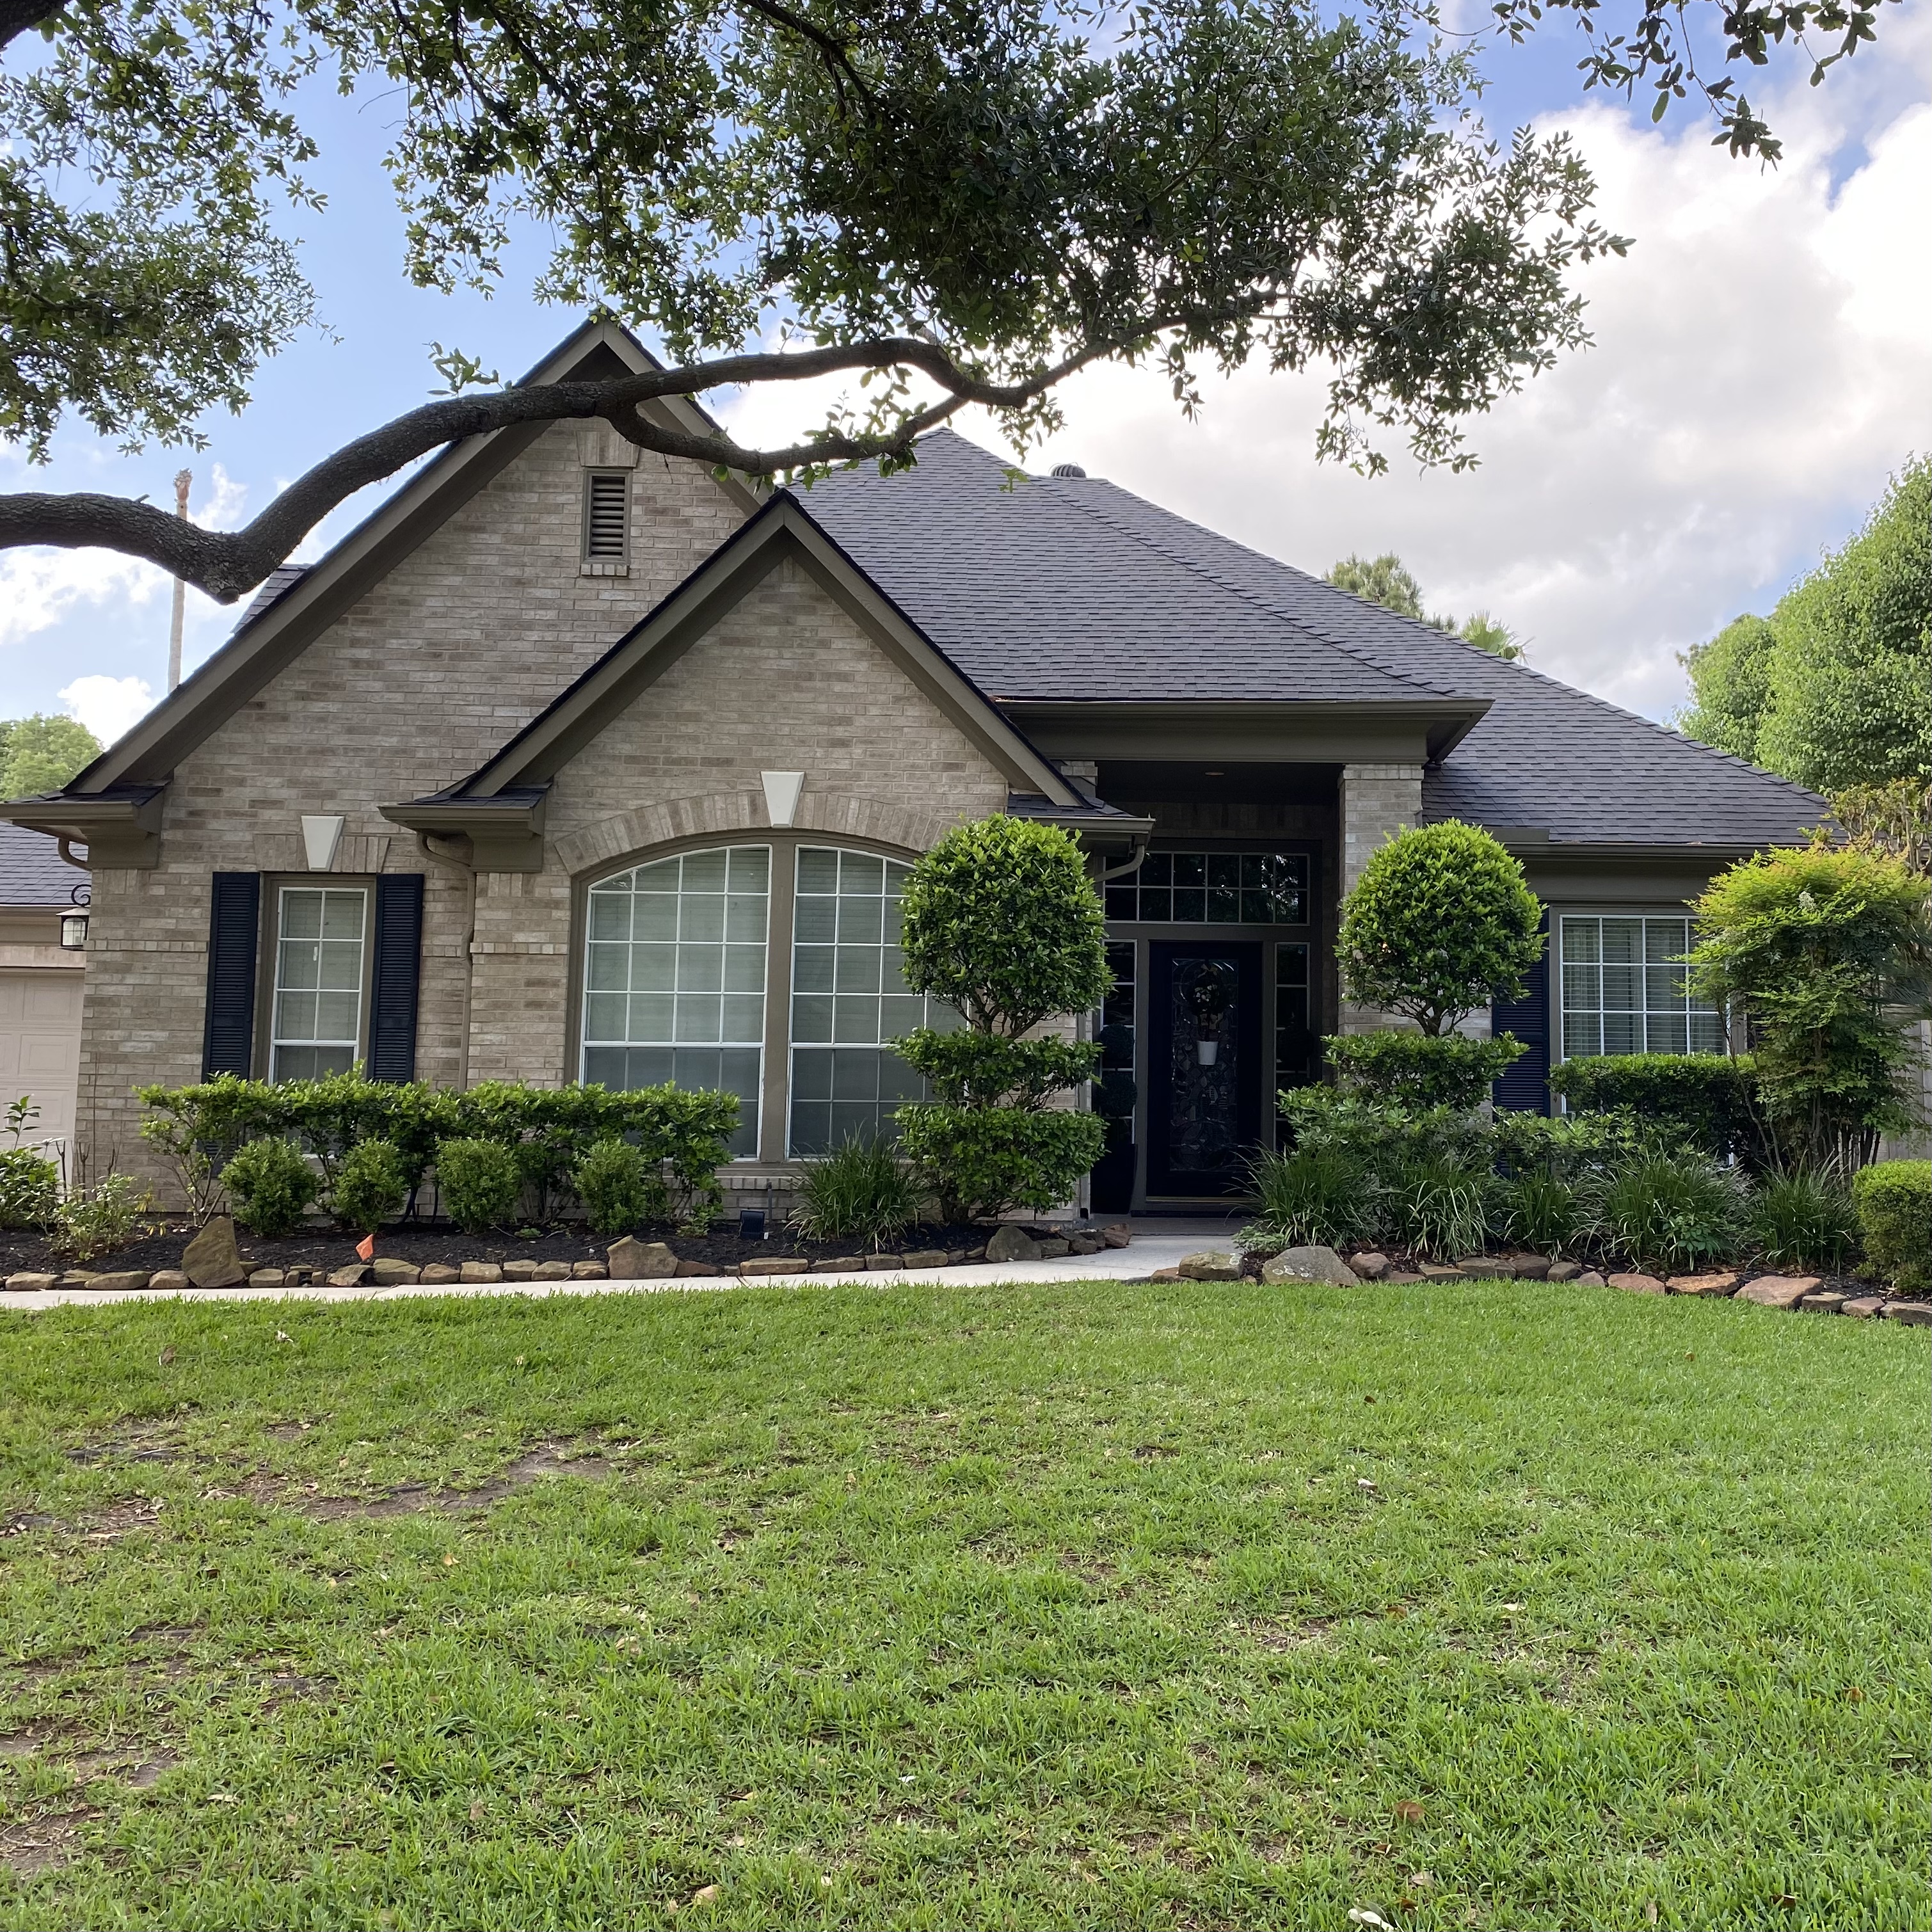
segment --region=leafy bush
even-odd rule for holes
[[[1756,1166],[1764,1164],[1770,1155],[1753,1060],[1749,1056],[1654,1054],[1578,1057],[1561,1062],[1550,1070],[1550,1084],[1575,1114],[1586,1115],[1619,1110],[1634,1115],[1660,1137],[1684,1140],[1718,1160],[1739,1156]]]
[[[1388,1180],[1402,1167],[1440,1156],[1467,1165],[1487,1163],[1491,1156],[1491,1130],[1481,1119],[1466,1112],[1443,1107],[1409,1111],[1320,1085],[1285,1091],[1278,1098],[1281,1116],[1288,1124],[1295,1150],[1336,1152],[1372,1179]]]
[[[131,1175],[111,1172],[97,1184],[80,1185],[70,1190],[56,1210],[51,1244],[57,1255],[84,1263],[125,1246],[135,1238],[144,1216],[152,1212],[154,1204],[150,1192]]]
[[[598,1232],[614,1235],[626,1234],[645,1223],[667,1218],[670,1210],[668,1192],[661,1176],[652,1172],[639,1148],[614,1137],[594,1142],[579,1160],[572,1174],[572,1185],[585,1208],[590,1225]]]
[[[1454,1033],[1436,1036],[1388,1029],[1363,1034],[1326,1037],[1323,1042],[1328,1062],[1342,1090],[1408,1108],[1444,1106],[1463,1110],[1474,1108],[1486,1096],[1494,1082],[1526,1050],[1522,1044],[1507,1034],[1484,1040]]]
[[[1060,1110],[975,1109],[921,1102],[898,1109],[901,1152],[910,1160],[919,1187],[936,1197],[948,1222],[993,1217],[1016,1206],[1044,1212],[1064,1202],[1104,1150],[1106,1127],[1098,1114]]]
[[[465,1137],[443,1142],[436,1148],[435,1164],[439,1198],[442,1210],[466,1234],[477,1234],[512,1225],[524,1184],[514,1150],[496,1141]]]
[[[1617,1252],[1631,1257],[1642,1268],[1680,1271],[1731,1254],[1736,1244],[1740,1216],[1738,1190],[1731,1174],[1706,1157],[1684,1151],[1642,1157],[1631,1162],[1612,1180],[1604,1196],[1600,1216],[1606,1239]]]
[[[1908,1294],[1932,1292],[1932,1160],[1902,1160],[1880,1162],[1864,1168],[1853,1178],[1852,1197],[1868,1262],[1897,1288]]]
[[[1495,1189],[1494,1178],[1486,1168],[1439,1154],[1405,1164],[1394,1174],[1382,1197],[1382,1216],[1395,1239],[1411,1251],[1447,1261],[1482,1251],[1486,1240]]]
[[[1300,1149],[1288,1155],[1267,1150],[1257,1155],[1250,1166],[1252,1187],[1259,1204],[1256,1228],[1247,1232],[1282,1237],[1284,1245],[1322,1244],[1332,1246],[1366,1234],[1372,1225],[1373,1184],[1358,1164],[1334,1148]]]
[[[794,1225],[810,1238],[821,1240],[862,1239],[876,1250],[916,1220],[922,1198],[918,1184],[892,1146],[881,1141],[848,1139],[830,1156],[808,1162],[800,1186],[801,1199],[790,1218]]]
[[[1076,842],[1060,830],[1033,821],[997,816],[954,829],[910,868],[902,896],[904,974],[912,990],[945,1000],[965,1018],[968,1031],[944,1033],[923,1028],[894,1044],[908,1064],[926,1078],[934,1097],[897,1110],[902,1148],[922,1187],[938,1196],[948,1218],[998,1215],[1016,1205],[1043,1211],[1064,1202],[1105,1149],[1106,1126],[1100,1116],[1052,1109],[1051,1099],[1095,1077],[1102,1054],[1098,1044],[1024,1037],[1046,1021],[1096,1006],[1110,988],[1102,909]]]
[[[1817,1269],[1841,1270],[1858,1240],[1858,1222],[1850,1195],[1833,1176],[1796,1169],[1766,1177],[1748,1204],[1744,1229],[1763,1259],[1774,1268],[1791,1270]]]
[[[399,1214],[411,1191],[398,1148],[386,1139],[369,1138],[357,1142],[343,1154],[336,1168],[328,1204],[338,1220],[347,1228],[367,1234],[374,1232]]]
[[[1496,998],[1520,998],[1526,974],[1542,955],[1541,909],[1518,863],[1486,830],[1453,820],[1402,831],[1372,853],[1344,906],[1336,947],[1346,992],[1354,1000],[1411,1018],[1426,1036],[1444,1035],[1471,1013],[1488,1009]]]
[[[1915,1024],[1932,992],[1932,913],[1927,884],[1899,860],[1858,848],[1816,847],[1761,854],[1720,874],[1696,903],[1702,940],[1690,956],[1696,991],[1720,1007],[1741,1001],[1750,1017],[1758,1086],[1788,1155],[1805,1165],[1858,1166],[1869,1159],[1881,1132],[1911,1130],[1920,1124],[1906,1076],[1918,1060]]]
[[[1586,1228],[1588,1219],[1576,1189],[1552,1172],[1532,1171],[1502,1180],[1498,1189],[1501,1230],[1508,1240],[1537,1253],[1557,1257],[1574,1247]]]
[[[1636,1116],[1626,1111],[1550,1117],[1510,1110],[1499,1110],[1489,1124],[1487,1137],[1498,1171],[1511,1178],[1538,1173],[1551,1176],[1577,1190],[1602,1182],[1640,1154],[1655,1149],[1658,1138]]]
[[[232,1204],[235,1218],[242,1225],[266,1238],[291,1234],[301,1224],[304,1212],[320,1192],[320,1182],[310,1165],[294,1144],[281,1138],[266,1138],[245,1143],[220,1172],[219,1180]]]
[[[61,1176],[58,1163],[33,1148],[16,1147],[0,1151],[0,1229],[42,1229],[53,1222],[58,1204]]]

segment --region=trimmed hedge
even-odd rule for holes
[[[1368,1098],[1408,1107],[1473,1108],[1485,1098],[1494,1082],[1527,1049],[1508,1033],[1482,1040],[1452,1033],[1436,1036],[1390,1028],[1362,1034],[1324,1037],[1322,1046],[1340,1087]]]
[[[1096,1114],[1057,1109],[974,1108],[920,1102],[898,1109],[901,1148],[920,1185],[938,1198],[945,1220],[953,1222],[998,1215],[1015,1206],[1043,1213],[1062,1204],[1105,1150],[1106,1123]]]
[[[687,1222],[706,1222],[722,1201],[716,1171],[729,1159],[728,1142],[737,1124],[738,1101],[732,1094],[658,1087],[616,1092],[593,1084],[543,1088],[503,1082],[483,1082],[460,1094],[425,1084],[373,1082],[358,1070],[321,1079],[271,1083],[224,1075],[190,1087],[141,1088],[138,1097],[166,1132],[151,1138],[182,1168],[188,1162],[218,1174],[249,1142],[286,1139],[316,1160],[331,1198],[350,1150],[370,1141],[392,1146],[407,1198],[416,1194],[444,1142],[485,1140],[509,1150],[539,1219],[547,1218],[581,1159],[598,1141],[621,1138],[635,1146],[646,1165],[664,1178],[670,1208]],[[184,1190],[194,1198],[194,1175],[181,1174]]]
[[[1852,1194],[1868,1262],[1897,1288],[1912,1294],[1932,1291],[1932,1160],[1880,1162],[1861,1170],[1853,1178]]]
[[[1645,1054],[1576,1058],[1561,1062],[1550,1070],[1550,1084],[1575,1113],[1587,1114],[1622,1112],[1634,1114],[1654,1131],[1688,1141],[1717,1159],[1736,1156],[1756,1167],[1768,1164],[1764,1118],[1753,1061],[1746,1055]]]

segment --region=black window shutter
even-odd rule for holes
[[[1493,1085],[1493,1102],[1498,1108],[1547,1114],[1551,1107],[1547,1080],[1550,1064],[1550,967],[1548,953],[1549,916],[1546,910],[1540,924],[1546,937],[1544,953],[1526,977],[1527,990],[1521,1000],[1496,1001],[1492,1007],[1492,1028],[1494,1034],[1511,1033],[1527,1049]]]
[[[407,1082],[415,1077],[424,876],[421,874],[383,874],[376,880],[372,991],[368,1062],[368,1075],[376,1081]]]
[[[260,922],[261,876],[255,872],[216,872],[213,875],[206,983],[202,1077],[226,1072],[248,1077],[252,1071],[257,958]]]

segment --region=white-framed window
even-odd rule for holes
[[[1691,996],[1682,958],[1695,942],[1690,920],[1682,916],[1564,914],[1558,920],[1561,1058],[1606,1054],[1719,1052],[1725,1046],[1722,1017],[1714,1007]]]
[[[360,1055],[362,1046],[368,892],[364,887],[286,886],[278,889],[270,1039],[270,1078],[274,1080],[309,1078],[348,1071]]]
[[[793,1156],[823,1155],[849,1138],[894,1138],[893,1112],[901,1102],[923,1096],[923,1082],[885,1042],[924,1024],[949,1030],[961,1024],[953,1010],[912,992],[905,984],[900,946],[900,898],[909,866],[861,851],[804,845],[796,854],[794,908],[789,1149]]]
[[[638,867],[592,886],[587,896],[580,1078],[618,1090],[665,1084],[732,1092],[740,1099],[740,1125],[729,1145],[734,1159],[756,1156],[762,1088],[771,866],[770,848],[750,844],[690,852]]]

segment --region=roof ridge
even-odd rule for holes
[[[1082,493],[1056,478],[1032,476],[1029,480],[1056,491],[1083,512],[1132,541],[1325,646],[1397,681],[1438,697],[1460,698],[1473,695],[1419,677],[1357,646],[1331,636],[1256,592],[1082,500]],[[1165,516],[1176,515],[1104,479],[1086,479],[1096,482]],[[1175,520],[1210,536],[1216,534],[1178,516]],[[1280,568],[1291,568],[1258,552],[1250,552]]]

